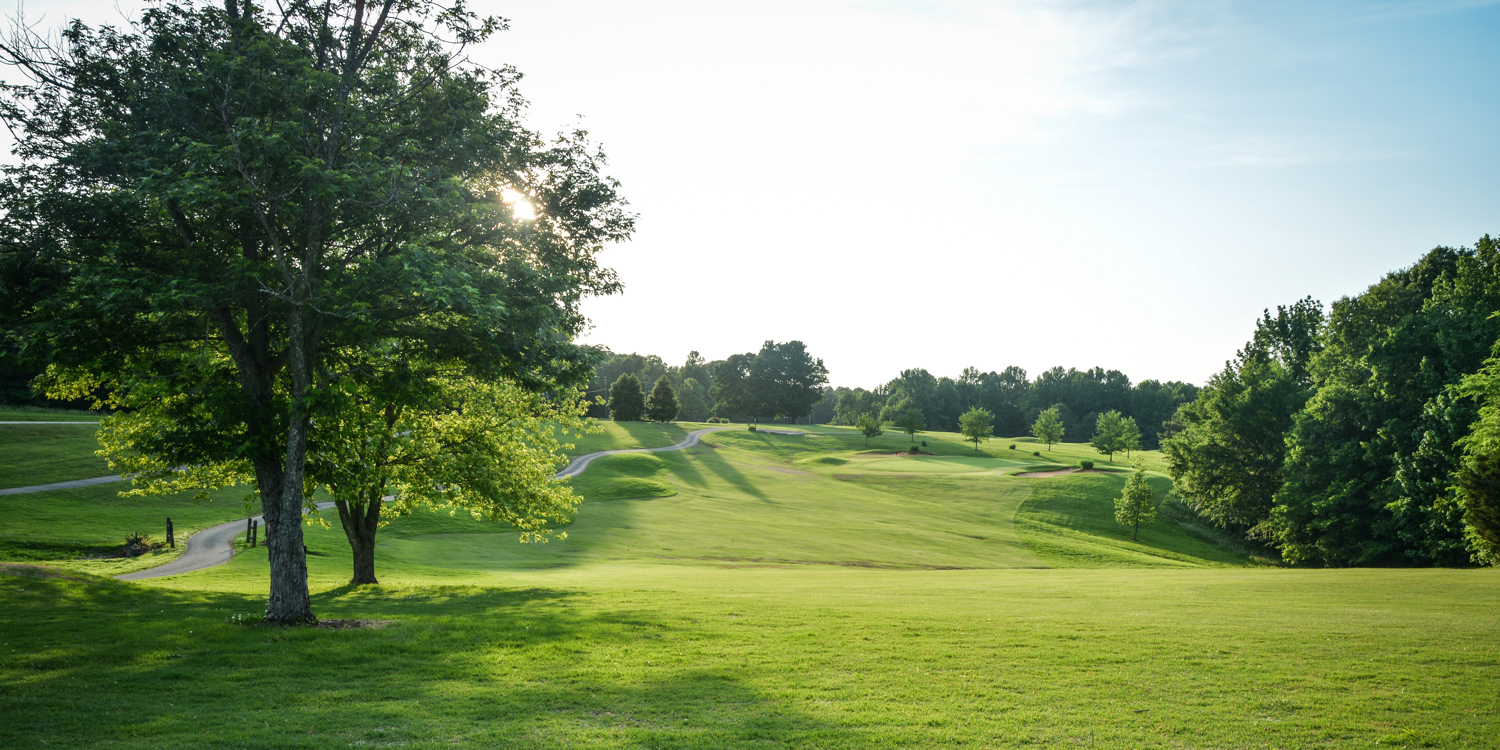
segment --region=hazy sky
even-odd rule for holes
[[[680,361],[694,348],[710,359],[757,349],[764,339],[800,339],[828,365],[834,385],[873,386],[912,366],[955,377],[968,364],[987,370],[1017,364],[1034,374],[1053,365],[1117,368],[1133,377],[1203,382],[1245,341],[1260,310],[1310,295],[1327,302],[1359,291],[1436,245],[1471,245],[1483,232],[1500,233],[1500,5],[1490,2],[816,2],[477,2],[477,10],[509,18],[512,27],[473,57],[522,69],[531,125],[550,132],[582,123],[604,147],[639,220],[636,238],[603,256],[625,281],[624,294],[588,302],[592,342]],[[27,16],[56,26],[68,15],[113,20],[139,2],[27,3]]]

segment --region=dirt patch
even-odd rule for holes
[[[1023,478],[1042,478],[1053,477],[1077,473],[1112,473],[1108,471],[1099,469],[1066,468],[1057,470],[1040,472],[1025,472],[1016,474],[1012,476]]]
[[[873,450],[858,453],[854,455],[861,456],[886,456],[901,455],[891,451],[885,451]]]
[[[1024,472],[1013,475],[1021,478],[1043,478],[1054,477],[1074,473],[1079,471],[1079,469],[1073,468],[1068,468],[1051,471],[1035,472]]]

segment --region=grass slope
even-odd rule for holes
[[[1024,467],[1105,463],[1085,446],[1059,445],[1041,462],[1023,441],[993,441],[977,453],[956,436],[928,433],[928,456],[901,456],[905,435],[865,440],[848,430],[820,427],[804,438],[726,430],[689,451],[604,457],[573,484],[586,499],[565,540],[521,546],[509,530],[462,516],[424,512],[394,520],[381,534],[376,571],[385,585],[349,589],[349,548],[338,528],[308,527],[309,571],[319,616],[394,620],[379,631],[279,630],[230,622],[262,610],[267,571],[264,549],[244,551],[224,567],[137,584],[0,565],[0,746],[249,747],[405,746],[416,747],[836,748],[1045,746],[1141,747],[1488,747],[1500,726],[1492,682],[1500,657],[1500,571],[1260,569],[1162,519],[1135,541],[1111,517],[1123,476],[1091,474],[1027,480],[1009,476]],[[193,512],[182,499],[116,503],[110,487],[27,496],[33,504],[0,505],[0,537],[24,550],[113,538],[119,526],[171,513],[181,529]],[[670,445],[695,426],[610,424],[583,449]],[[199,512],[241,511],[228,496]]]
[[[66,424],[0,425],[0,489],[111,475],[104,459],[93,454],[99,447],[95,434],[96,426],[91,424],[70,425]]]
[[[1500,726],[1492,681],[1500,662],[1496,571],[1089,570],[883,571],[623,565],[515,574],[484,587],[436,585],[335,589],[316,596],[322,615],[394,620],[385,630],[282,630],[231,624],[227,618],[261,608],[255,593],[165,589],[93,579],[72,580],[0,575],[7,606],[0,609],[0,742],[4,747],[283,747],[935,748],[1045,746],[1113,748],[1198,747],[1228,748],[1489,747]]]

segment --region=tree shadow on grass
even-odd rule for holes
[[[709,451],[699,457],[703,466],[716,475],[721,479],[746,494],[766,502],[771,502],[770,498],[748,477],[744,474],[727,459],[716,451]]]
[[[614,422],[617,427],[623,430],[638,442],[643,447],[651,448],[656,447],[664,447],[680,442],[687,437],[689,431],[676,423]]]
[[[682,747],[793,746],[833,742],[838,730],[756,690],[736,659],[705,662],[683,654],[686,640],[714,646],[716,634],[627,601],[600,602],[589,594],[544,588],[398,587],[345,588],[318,594],[314,603],[319,616],[394,620],[384,629],[330,630],[239,625],[232,618],[263,606],[261,596],[159,589],[93,578],[51,578],[0,573],[9,606],[0,611],[0,630],[12,652],[0,666],[0,744],[6,747],[118,745],[148,747],[310,747],[384,745],[536,748],[594,744],[622,747]]]

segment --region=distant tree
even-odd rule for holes
[[[836,417],[836,409],[838,394],[835,389],[825,386],[822,391],[824,398],[814,405],[810,417],[810,424],[833,424]]]
[[[1116,520],[1123,525],[1133,527],[1133,540],[1138,540],[1138,530],[1141,525],[1148,525],[1155,520],[1156,510],[1153,493],[1147,482],[1144,469],[1138,466],[1127,479],[1121,498],[1115,500]]]
[[[961,434],[969,441],[974,442],[976,451],[978,450],[980,442],[989,440],[993,435],[994,416],[990,411],[977,407],[972,407],[959,418]]]
[[[864,436],[866,440],[866,447],[869,447],[869,438],[878,437],[883,434],[883,427],[881,422],[872,414],[867,413],[859,416],[856,421],[855,426]]]
[[[676,392],[671,383],[669,376],[664,374],[656,382],[645,404],[645,412],[650,421],[659,422],[667,422],[675,420],[679,411],[679,402]]]
[[[627,372],[621,375],[610,388],[609,406],[611,419],[618,421],[641,421],[645,411],[645,400],[641,384],[636,374]]]
[[[758,421],[758,417],[764,412],[764,398],[750,378],[751,367],[756,357],[755,353],[733,354],[725,360],[714,363],[712,370],[713,384],[710,390],[716,414],[721,417],[730,417],[751,422]]]
[[[1136,421],[1133,417],[1127,417],[1123,419],[1122,428],[1122,450],[1127,453],[1127,459],[1132,452],[1140,450],[1142,438],[1142,433]]]
[[[1060,442],[1065,432],[1063,424],[1056,407],[1051,407],[1041,412],[1032,426],[1031,431],[1035,438],[1046,443],[1050,452],[1053,443]]]
[[[1112,453],[1124,451],[1126,446],[1125,436],[1126,430],[1124,419],[1118,411],[1112,410],[1101,414],[1097,417],[1091,444],[1099,453],[1107,455],[1112,462]]]
[[[767,416],[788,418],[794,421],[811,413],[814,405],[824,398],[822,389],[827,383],[827,370],[822,360],[811,357],[802,341],[795,340],[781,343],[767,340],[750,364],[748,376],[750,393],[757,402],[756,413],[763,412]]]
[[[706,398],[706,388],[695,378],[689,377],[684,379],[683,385],[678,394],[680,405],[679,417],[685,421],[701,422],[709,418],[711,411]]]
[[[684,364],[679,370],[679,375],[684,381],[688,379],[696,379],[705,390],[711,386],[711,372],[704,359],[697,350],[690,352]]]
[[[921,410],[916,408],[908,408],[895,418],[894,424],[904,432],[910,436],[912,442],[914,442],[914,435],[925,427],[925,419]]]

